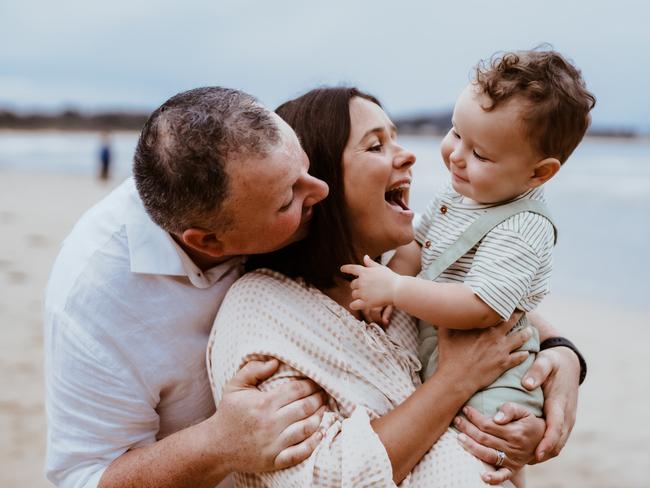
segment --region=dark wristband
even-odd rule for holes
[[[541,342],[540,347],[540,351],[554,347],[566,347],[572,350],[576,355],[579,361],[580,369],[579,380],[579,384],[583,383],[586,377],[587,371],[587,366],[586,362],[584,358],[575,345],[569,340],[563,337],[553,337],[545,340]]]

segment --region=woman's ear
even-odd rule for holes
[[[561,164],[557,158],[546,158],[546,159],[539,161],[535,166],[529,182],[529,188],[535,188],[540,186],[550,180],[561,168]]]
[[[181,238],[184,244],[201,253],[216,258],[224,256],[224,246],[223,244],[215,232],[199,228],[190,228],[183,231]]]

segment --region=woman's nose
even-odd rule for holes
[[[416,162],[416,158],[415,154],[408,150],[404,148],[400,147],[397,155],[394,160],[394,167],[402,169],[406,169],[412,166]]]

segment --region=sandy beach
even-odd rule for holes
[[[49,486],[43,475],[45,436],[42,368],[42,292],[60,243],[80,215],[117,183],[102,185],[89,176],[57,175],[1,170],[0,175],[0,338],[0,432],[0,457],[5,467],[0,473],[0,487],[34,487]],[[648,417],[650,400],[650,370],[645,362],[650,335],[648,307],[632,308],[603,301],[565,296],[547,298],[540,309],[581,348],[589,362],[589,375],[581,390],[578,420],[569,443],[559,458],[528,469],[528,486],[535,488],[568,487],[637,488],[650,487],[650,430]]]

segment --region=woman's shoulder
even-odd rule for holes
[[[226,298],[234,296],[239,297],[254,297],[258,299],[271,298],[275,300],[285,297],[305,294],[309,294],[309,289],[303,280],[290,278],[283,274],[266,268],[262,268],[245,274],[234,283],[229,290]]]

